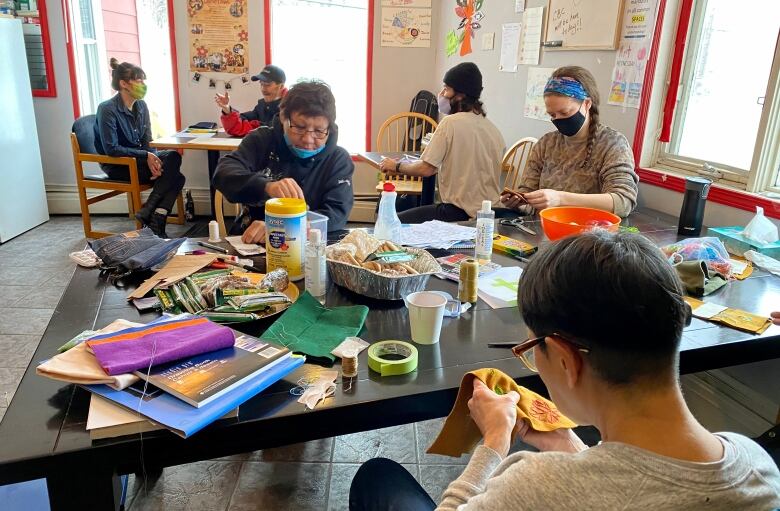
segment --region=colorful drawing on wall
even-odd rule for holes
[[[456,0],[455,14],[462,20],[456,30],[463,30],[460,37],[461,46],[460,47],[460,56],[464,56],[472,52],[472,40],[475,36],[475,31],[482,27],[480,21],[485,17],[481,10],[484,0]]]
[[[195,72],[217,72],[237,74],[248,73],[249,61],[248,7],[247,0],[187,0],[190,52],[190,71]]]
[[[624,8],[624,16],[619,49],[617,53],[613,72],[608,103],[612,105],[635,108],[639,107],[644,80],[645,72],[652,42],[658,4],[657,0],[626,0]]]
[[[431,31],[431,10],[429,2],[425,8],[425,3],[420,0],[409,0],[405,3],[400,4],[401,0],[383,0],[382,17],[381,46],[390,47],[430,47]]]
[[[524,112],[524,116],[528,118],[540,120],[549,121],[550,117],[547,113],[544,101],[544,90],[547,83],[555,68],[551,68],[529,67],[525,98]]]
[[[463,33],[459,36],[455,31],[456,30],[451,30],[446,36],[445,41],[446,49],[446,53],[447,57],[454,55],[458,50],[458,45],[460,44]]]

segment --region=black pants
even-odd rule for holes
[[[460,208],[452,204],[441,203],[437,204],[424,206],[414,208],[401,212],[398,216],[402,223],[415,224],[431,220],[438,220],[446,222],[466,221],[470,218],[468,214]]]
[[[142,184],[153,183],[153,190],[145,206],[153,211],[158,207],[170,212],[176,200],[180,194],[185,182],[185,178],[180,171],[182,160],[181,155],[175,151],[166,150],[158,152],[157,155],[162,162],[162,175],[155,180],[151,180],[152,174],[146,159],[138,158],[137,163],[139,180]],[[130,182],[129,167],[120,165],[102,165],[102,170],[113,180]]]
[[[385,458],[375,458],[366,462],[360,467],[351,484],[349,498],[349,511],[431,511],[436,508],[436,504],[409,472],[396,462]]]

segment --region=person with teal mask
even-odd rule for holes
[[[98,106],[94,131],[95,147],[98,153],[114,157],[133,157],[137,159],[138,178],[141,183],[153,183],[153,187],[143,207],[134,214],[136,218],[160,237],[167,237],[165,230],[167,218],[184,185],[185,178],[180,171],[182,159],[177,151],[157,151],[150,147],[152,132],[149,110],[143,99],[147,93],[146,75],[140,67],[128,62],[120,63],[112,57],[111,61],[112,77],[112,88],[117,91],[116,95]],[[102,169],[112,180],[130,181],[129,169],[126,165],[101,164]]]
[[[269,126],[261,126],[248,134],[237,149],[220,160],[213,179],[213,185],[231,202],[244,204],[244,211],[234,224],[231,233],[241,234],[245,243],[264,243],[265,233],[264,212],[265,201],[271,198],[304,198],[310,210],[329,217],[328,230],[335,231],[343,229],[353,206],[354,196],[351,184],[354,166],[348,151],[337,145],[338,129],[335,123],[336,115],[335,99],[328,85],[319,81],[304,81],[293,85],[280,104],[280,111]]]

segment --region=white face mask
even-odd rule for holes
[[[440,114],[447,115],[451,113],[451,107],[450,98],[439,95],[437,98],[438,108]]]

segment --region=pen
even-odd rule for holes
[[[201,241],[197,241],[198,244],[204,247],[223,253],[227,254],[230,252],[226,249],[206,242]]]

